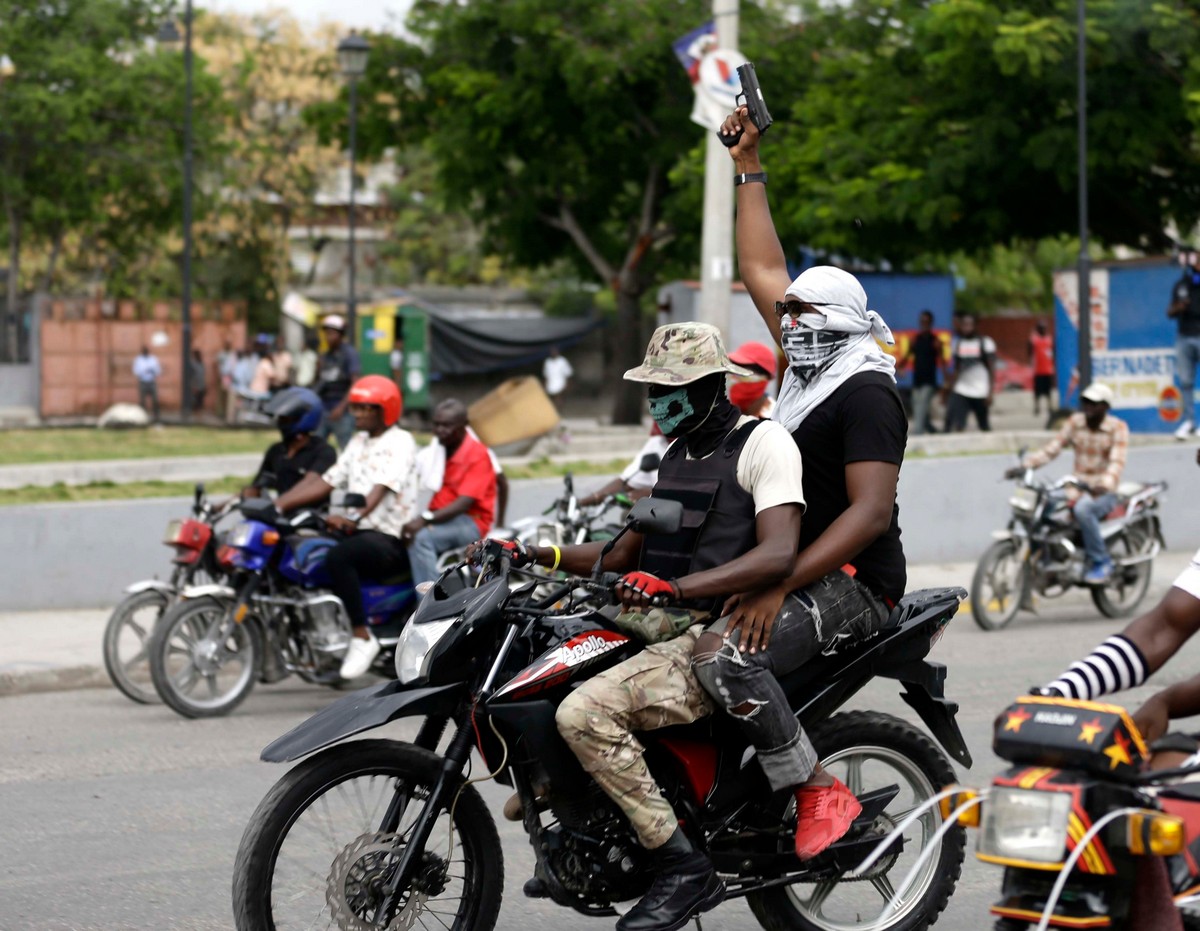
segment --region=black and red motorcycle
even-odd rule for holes
[[[625,817],[583,770],[555,727],[555,708],[572,686],[642,649],[613,625],[612,575],[552,583],[538,576],[522,584],[497,544],[487,546],[477,586],[464,588],[464,573],[447,573],[425,598],[396,646],[397,680],[360,691],[326,708],[266,748],[265,761],[291,761],[315,753],[284,776],[260,803],[244,833],[235,865],[232,902],[239,931],[319,927],[360,930],[429,927],[490,931],[497,921],[503,887],[503,857],[495,823],[473,783],[492,778],[515,789],[540,880],[526,889],[589,916],[609,915],[647,891],[653,868]],[[846,836],[811,862],[794,857],[795,801],[789,792],[772,793],[752,751],[731,721],[719,714],[695,724],[640,734],[651,770],[695,844],[711,856],[732,898],[744,897],[761,925],[768,930],[873,928],[883,931],[923,930],[935,921],[955,888],[964,855],[964,829],[947,825],[934,855],[916,860],[943,824],[937,806],[923,807],[955,774],[948,760],[924,731],[888,713],[835,711],[875,677],[903,682],[903,697],[953,759],[969,766],[971,758],[954,718],[958,707],[944,697],[945,668],[925,659],[967,593],[951,587],[906,595],[875,638],[822,655],[782,681],[796,713],[813,738],[824,765],[854,790],[864,809]],[[636,503],[622,532],[677,533],[682,511],[676,503],[648,498]],[[399,718],[423,718],[414,744],[385,740],[341,741]],[[849,876],[879,840],[907,819],[910,823],[861,877]],[[472,748],[477,748],[489,772],[469,779]],[[451,722],[454,730],[443,755],[434,752]]]

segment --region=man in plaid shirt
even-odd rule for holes
[[[1110,579],[1113,567],[1101,534],[1100,522],[1116,505],[1116,492],[1127,458],[1129,431],[1127,424],[1109,413],[1113,397],[1112,389],[1102,384],[1093,383],[1081,395],[1082,412],[1073,413],[1063,424],[1058,434],[1042,449],[1025,456],[1021,466],[1008,470],[1007,477],[1016,478],[1027,468],[1037,468],[1050,462],[1067,446],[1075,449],[1075,477],[1085,485],[1074,504],[1073,511],[1080,528],[1089,565],[1084,581],[1089,584],[1103,584]]]

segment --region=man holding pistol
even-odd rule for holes
[[[655,855],[659,873],[644,898],[616,923],[619,931],[671,931],[723,901],[725,889],[707,856],[694,848],[650,774],[634,731],[692,722],[711,713],[713,705],[691,670],[691,654],[697,639],[731,595],[782,581],[795,559],[804,504],[800,453],[783,426],[742,414],[726,397],[726,375],[743,376],[750,373],[729,361],[718,330],[708,324],[682,323],[656,329],[642,365],[625,373],[625,379],[649,384],[649,412],[671,443],[660,464],[654,496],[680,501],[685,508],[684,529],[673,535],[626,534],[604,560],[603,570],[624,573],[615,589],[623,608],[616,623],[650,644],[645,651],[582,684],[557,708],[557,728],[589,773],[627,815],[641,843]],[[505,541],[515,565],[535,564],[588,576],[604,544],[596,543],[558,548]]]

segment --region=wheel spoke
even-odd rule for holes
[[[139,664],[144,663],[147,659],[147,650],[144,646],[135,656],[123,663],[123,667],[127,672]]]
[[[126,627],[134,631],[140,640],[144,642],[147,637],[147,630],[131,619],[126,622]]]
[[[861,795],[863,789],[862,771],[863,767],[863,757],[855,755],[847,760],[846,785],[855,796]]]
[[[199,674],[197,668],[190,664],[183,669],[181,674],[173,677],[172,681],[179,691],[189,691],[196,681]]]
[[[895,895],[895,891],[893,888],[889,879],[885,874],[874,878],[870,880],[871,884],[879,892],[883,899],[885,904],[890,903]],[[898,904],[902,904],[903,900],[902,898]]]
[[[807,910],[815,917],[819,918],[822,914],[822,908],[824,904],[836,887],[838,883],[831,881],[825,881],[815,885],[811,896],[805,903]]]
[[[205,677],[207,684],[210,698],[217,698],[219,693],[215,673]]]

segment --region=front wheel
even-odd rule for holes
[[[179,602],[165,614],[156,627],[149,646],[151,672],[155,689],[166,704],[181,715],[190,718],[218,716],[229,713],[247,697],[256,682],[262,651],[261,635],[257,624],[250,619],[236,624],[229,615],[234,605],[230,600],[207,596]]]
[[[803,883],[747,895],[752,911],[765,931],[853,931],[868,926],[874,931],[922,931],[932,925],[946,906],[961,872],[965,849],[965,830],[957,826],[944,835],[937,851],[917,871],[895,910],[884,915],[888,904],[943,821],[936,805],[918,818],[903,835],[903,848],[882,858],[863,878]],[[900,789],[873,827],[881,839],[915,809],[957,778],[948,760],[922,731],[891,715],[873,712],[848,712],[831,717],[810,733],[823,767],[845,783],[857,795],[893,785]]]
[[[1014,540],[999,540],[989,548],[980,560],[973,577],[971,592],[971,613],[978,626],[985,630],[992,631],[1002,629],[1011,622],[1019,611],[1028,581],[1029,567],[1027,561],[1020,558],[1018,548]]]
[[[497,921],[503,887],[503,863],[500,842],[493,819],[475,787],[463,786],[449,812],[440,812],[409,888],[400,890],[393,914],[384,913],[384,887],[441,772],[442,759],[426,750],[393,741],[365,740],[332,747],[294,767],[268,792],[251,818],[240,844],[234,868],[233,907],[237,931],[272,931],[332,927],[365,931],[417,927],[468,931],[491,931]]]
[[[149,589],[127,595],[114,609],[106,625],[103,637],[103,658],[107,673],[114,686],[130,700],[143,704],[156,703],[160,700],[152,684],[148,650],[153,629],[171,601],[171,596],[161,590]]]

